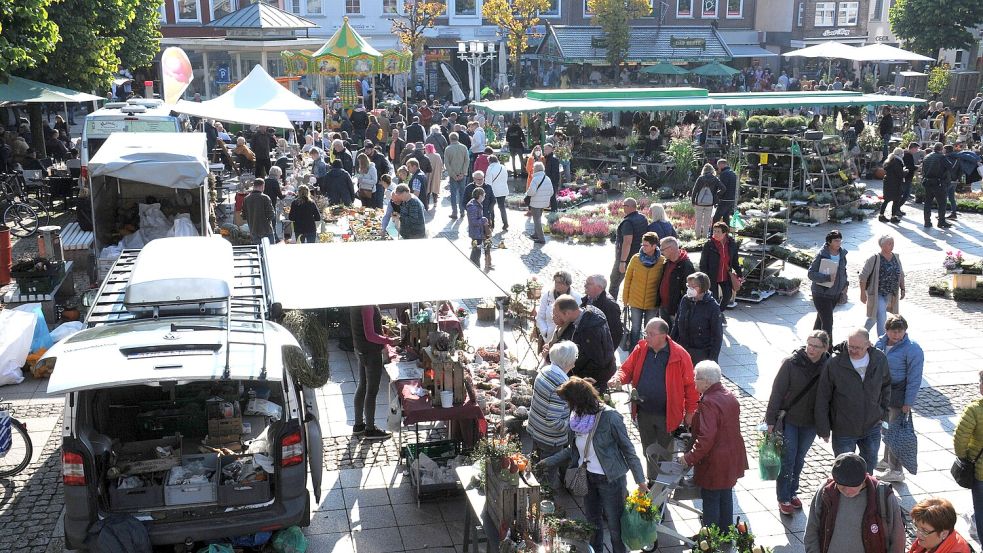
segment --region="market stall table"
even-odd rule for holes
[[[487,527],[493,527],[485,512],[486,499],[484,493],[476,487],[468,487],[478,474],[473,466],[462,466],[454,469],[460,484],[465,491],[468,504],[464,521],[464,535],[463,552],[468,553],[470,547],[478,553],[480,540],[478,533],[478,527],[485,535],[486,551],[490,553],[499,549],[498,539],[494,532],[490,533],[484,530]],[[475,523],[480,520],[480,524]]]

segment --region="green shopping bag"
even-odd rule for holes
[[[738,211],[735,211],[732,215],[729,222],[729,226],[732,231],[738,231],[742,229],[746,226],[743,219]]]
[[[638,550],[651,545],[655,542],[658,537],[658,520],[646,521],[638,511],[626,506],[621,519],[622,540],[629,550]]]
[[[759,474],[761,479],[767,481],[772,481],[777,480],[781,467],[781,450],[777,433],[765,433],[759,444],[758,456],[759,466]]]

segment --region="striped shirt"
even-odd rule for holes
[[[535,378],[527,428],[531,437],[540,443],[554,447],[567,445],[568,437],[568,422],[570,411],[567,403],[557,395],[556,389],[568,380],[567,374],[554,363],[541,369]]]

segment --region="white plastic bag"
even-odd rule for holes
[[[51,338],[56,343],[76,333],[85,327],[84,323],[77,321],[69,321],[71,322],[66,322],[60,325],[50,332]]]
[[[198,236],[198,232],[191,220],[189,214],[183,213],[175,216],[173,224],[167,234],[168,237],[191,237]]]
[[[0,334],[0,385],[17,384],[23,381],[24,377],[21,370],[27,359],[33,338],[36,320],[34,314],[13,310],[2,310],[0,314],[0,326],[3,330]]]
[[[269,417],[275,420],[280,420],[282,416],[282,410],[281,406],[266,400],[260,399],[249,399],[245,412],[246,415],[261,415]]]

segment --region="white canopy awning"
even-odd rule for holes
[[[180,189],[194,189],[202,186],[209,172],[207,156],[206,135],[202,133],[135,133],[117,132],[112,134],[89,161],[88,169],[92,177],[106,176]]]
[[[858,61],[867,61],[882,62],[895,61],[899,62],[920,61],[935,62],[935,59],[881,43],[875,43],[859,48],[857,52],[858,57]]]
[[[830,41],[781,54],[785,57],[795,57],[818,58],[837,59],[858,60],[858,48],[837,42]]]
[[[508,295],[447,239],[415,239],[394,241],[274,245],[267,249],[272,301],[280,303],[284,309],[311,309],[406,303],[444,299],[496,298]]]
[[[226,122],[246,124],[288,129],[293,127],[287,115],[281,112],[225,106],[207,105],[203,102],[192,102],[180,99],[177,104],[172,107],[172,111],[189,115]]]
[[[233,88],[217,98],[199,103],[205,109],[211,109],[218,113],[230,108],[280,112],[286,115],[290,121],[323,121],[323,109],[314,102],[301,98],[288,90],[268,74],[260,65],[256,65],[249,74]]]
[[[731,50],[733,58],[745,58],[768,57],[777,57],[779,54],[772,52],[757,45],[747,45],[729,44],[728,46]]]

